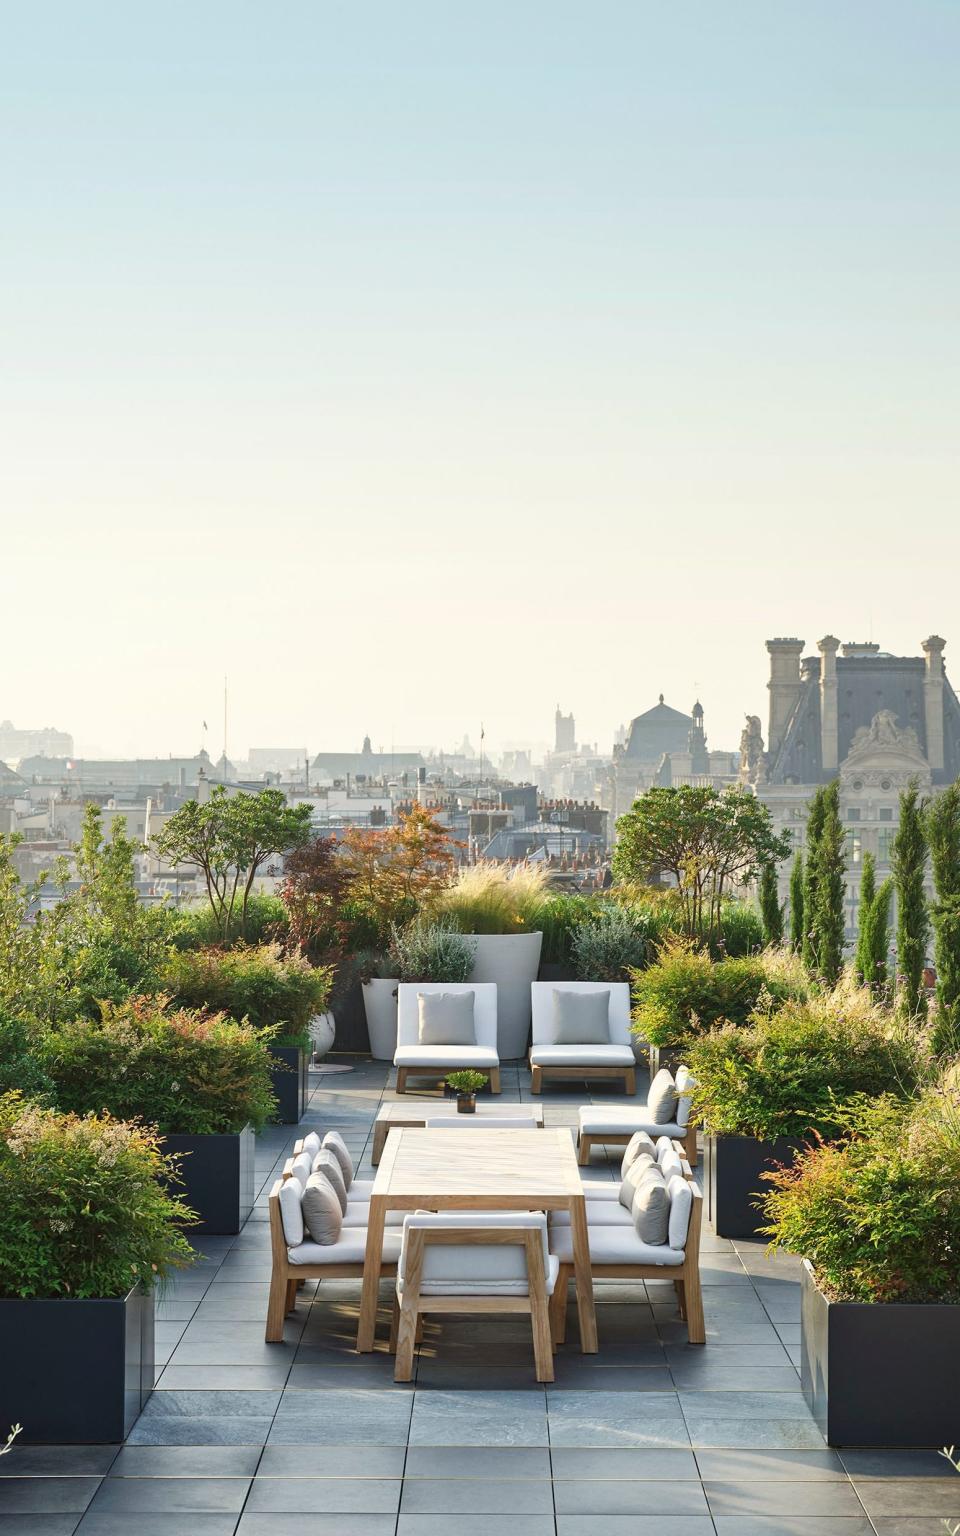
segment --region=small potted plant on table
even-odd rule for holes
[[[445,1083],[456,1095],[458,1113],[471,1114],[476,1112],[476,1094],[488,1082],[488,1074],[477,1070],[465,1069],[446,1074]]]

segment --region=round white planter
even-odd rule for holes
[[[531,1024],[531,984],[537,980],[543,933],[465,935],[474,949],[475,959],[470,980],[477,982],[492,982],[497,983],[498,1053],[502,1061],[522,1058],[526,1054]]]
[[[332,1012],[312,1015],[308,1028],[313,1044],[314,1060],[321,1060],[329,1051],[333,1045],[335,1037],[335,1021]]]
[[[375,978],[363,984],[362,990],[371,1054],[376,1060],[393,1061],[397,1045],[397,997],[398,979]]]

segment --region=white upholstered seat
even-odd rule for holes
[[[397,1092],[404,1093],[408,1074],[468,1069],[485,1070],[491,1074],[491,1090],[499,1091],[499,1057],[497,1051],[497,989],[494,983],[455,984],[425,983],[399,983],[398,994],[397,1048],[393,1059],[397,1070]],[[444,993],[459,994],[474,993],[474,1023],[476,1043],[472,1045],[421,1045],[419,1039],[419,996]]]
[[[630,997],[628,983],[568,982],[535,982],[531,988],[532,1035],[530,1059],[533,1092],[539,1092],[542,1075],[574,1076],[580,1073],[589,1077],[592,1069],[606,1076],[624,1074],[628,1093],[634,1091],[635,1060],[630,1029]],[[560,1044],[556,1041],[554,991],[583,995],[597,993],[609,993],[608,1029],[609,1043]]]

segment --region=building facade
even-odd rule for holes
[[[736,753],[709,750],[704,725],[704,709],[698,700],[688,716],[666,704],[662,693],[655,706],[633,719],[622,740],[614,746],[613,758],[604,775],[600,788],[601,803],[610,813],[612,832],[617,818],[630,810],[635,799],[653,786],[705,785],[722,790],[739,780],[739,760]]]

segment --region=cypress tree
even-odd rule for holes
[[[936,997],[937,1011],[934,1034],[935,1050],[953,1053],[960,1049],[960,780],[933,798],[926,811],[926,826],[936,900],[931,912],[934,935],[934,954],[937,977]]]
[[[790,939],[792,948],[796,954],[802,953],[804,932],[804,864],[803,853],[798,849],[793,862],[790,878]]]
[[[835,779],[824,791],[824,817],[817,858],[817,971],[829,984],[834,985],[839,978],[843,967],[845,932],[844,905],[846,865],[846,845],[844,831],[840,816],[839,781]]]
[[[888,878],[881,883],[872,902],[869,921],[869,971],[867,977],[873,991],[881,998],[887,993],[887,970],[889,947],[889,914],[893,888],[893,881]]]
[[[860,900],[858,912],[858,938],[855,956],[856,971],[861,984],[868,983],[872,980],[870,972],[872,951],[870,930],[872,906],[876,896],[876,868],[874,856],[869,851],[864,854],[860,890]]]
[[[810,803],[806,829],[806,847],[803,894],[803,938],[801,952],[805,966],[812,972],[817,969],[818,951],[817,922],[818,918],[818,895],[819,847],[822,835],[825,815],[824,788],[818,787]]]
[[[758,897],[765,944],[769,945],[778,944],[782,941],[784,928],[784,906],[779,902],[777,868],[773,861],[764,861],[761,869],[758,892]]]
[[[929,930],[929,917],[924,891],[927,846],[924,831],[924,809],[917,784],[915,780],[900,796],[900,820],[892,851],[892,870],[897,899],[897,968],[899,979],[899,999],[901,1010],[909,1016],[926,1013],[926,998],[923,985],[923,974]]]

